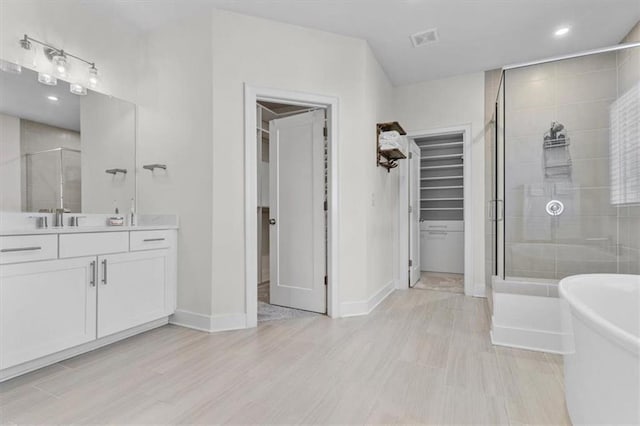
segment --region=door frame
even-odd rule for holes
[[[244,126],[245,210],[245,300],[246,328],[257,327],[257,293],[258,279],[257,272],[258,252],[257,241],[258,241],[256,216],[258,207],[257,194],[257,158],[256,105],[257,101],[264,101],[311,107],[321,107],[326,109],[328,153],[327,222],[327,315],[331,317],[339,317],[338,280],[339,262],[338,253],[339,231],[338,161],[338,133],[339,101],[337,97],[314,94],[255,86],[244,83]]]
[[[474,263],[472,246],[474,229],[473,224],[471,182],[472,170],[471,139],[471,124],[424,130],[412,131],[407,133],[407,148],[410,140],[424,137],[459,133],[463,133],[463,173],[464,187],[463,192],[464,220],[464,291],[466,296],[475,296],[475,287],[473,282],[474,272]],[[399,267],[400,274],[398,289],[409,289],[409,272],[408,268],[409,254],[409,225],[408,220],[409,190],[409,165],[399,168],[400,177],[399,182],[400,200],[398,214],[399,229],[403,229],[407,232],[399,232],[400,238],[399,242],[400,246]]]

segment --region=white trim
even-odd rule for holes
[[[557,354],[569,354],[573,352],[571,349],[567,349],[567,342],[572,339],[572,334],[534,329],[521,328],[498,325],[492,316],[492,325],[490,333],[491,343],[495,345],[541,352]]]
[[[472,193],[471,189],[472,175],[472,148],[471,144],[472,136],[472,124],[461,125],[434,129],[413,131],[407,133],[408,139],[413,139],[430,136],[463,133],[463,151],[464,211],[464,291],[466,296],[484,297],[484,286],[474,284],[474,255],[473,251],[474,219],[472,212]],[[406,214],[408,199],[408,191],[405,205],[400,203],[399,207],[401,244],[408,244],[408,232],[402,232],[402,228],[408,230],[408,218]],[[408,266],[408,250],[406,256],[401,250],[400,263],[400,271]],[[400,168],[400,174],[404,173],[406,183],[408,184],[408,167]],[[401,282],[399,288],[408,288],[408,279],[405,287]],[[400,181],[404,181],[401,176]]]
[[[245,83],[244,88],[244,126],[245,156],[244,160],[245,178],[245,322],[245,328],[257,327],[257,222],[256,217],[257,207],[257,166],[256,113],[256,102],[260,100],[306,106],[327,108],[329,173],[328,192],[328,237],[327,254],[328,258],[327,313],[328,317],[340,317],[338,301],[339,282],[338,277],[339,212],[338,179],[338,139],[339,101],[337,97],[258,87]]]
[[[222,314],[210,316],[183,310],[178,310],[169,318],[171,324],[209,333],[220,331],[234,330],[246,328],[246,315],[242,313],[240,314]]]
[[[0,382],[13,378],[18,376],[73,357],[99,348],[141,333],[166,325],[168,322],[168,318],[164,317],[136,327],[111,335],[98,339],[40,358],[30,361],[5,369],[0,372]]]
[[[409,244],[409,216],[408,212],[409,200],[409,173],[410,175],[409,161],[399,161],[398,173],[399,175],[398,182],[399,186],[398,191],[399,208],[398,213],[398,246],[397,251],[399,258],[399,267],[398,278],[395,285],[397,289],[409,289],[409,271],[408,262],[410,255]],[[403,145],[403,151],[408,153],[410,148],[409,138],[407,137],[402,141]]]
[[[501,70],[507,70],[525,67],[563,60],[596,54],[616,51],[636,47],[640,47],[640,42],[633,42],[631,43],[619,44],[613,46],[589,50],[571,54],[552,57],[505,66]]]
[[[340,307],[341,317],[348,317],[366,315],[370,314],[374,309],[396,289],[397,285],[394,281],[390,281],[367,300],[352,302],[343,302]]]

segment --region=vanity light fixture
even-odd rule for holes
[[[83,86],[77,83],[71,83],[70,86],[70,92],[76,95],[83,96],[87,94],[87,89]]]
[[[38,72],[38,81],[43,84],[51,86],[53,86],[57,85],[57,78],[54,76],[50,74],[42,72]]]
[[[558,28],[554,33],[555,36],[557,37],[561,37],[569,33],[570,29],[569,27],[560,27],[562,28]]]
[[[22,70],[22,67],[18,64],[3,60],[0,59],[0,70],[11,74],[20,74]]]
[[[56,77],[66,78],[69,72],[69,59],[71,58],[84,63],[89,66],[87,73],[87,87],[96,88],[99,84],[98,71],[94,62],[89,61],[46,43],[25,35],[20,41],[20,46],[24,49],[35,53],[36,46],[33,43],[43,46],[44,56],[53,64],[53,73],[41,71],[38,75],[38,81],[44,84],[51,85],[57,84]],[[82,95],[86,94],[86,87],[78,83],[73,83],[70,88],[71,93]]]

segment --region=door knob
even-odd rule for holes
[[[276,224],[276,220],[272,218],[270,220],[269,218],[269,223],[270,225],[274,225]]]

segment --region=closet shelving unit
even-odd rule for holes
[[[461,134],[422,138],[415,141],[421,149],[421,180],[420,184],[421,220],[429,221],[436,220],[463,220],[464,202],[463,151],[464,147]]]

